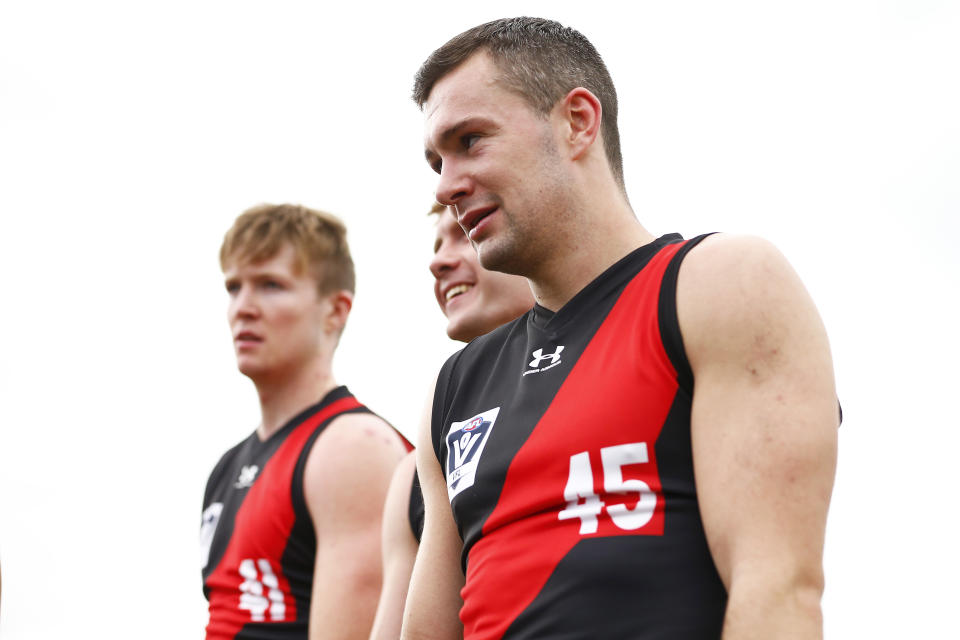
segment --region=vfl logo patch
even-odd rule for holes
[[[553,353],[544,354],[542,348],[533,351],[531,355],[533,359],[527,366],[531,368],[523,372],[524,376],[535,373],[540,373],[561,364],[560,355],[564,348],[564,345],[559,345]],[[546,360],[550,362],[546,365],[541,367],[541,363]]]
[[[461,492],[474,484],[477,466],[484,447],[491,433],[500,408],[496,407],[464,421],[452,423],[446,437],[446,442],[448,451],[445,468],[448,490],[448,497],[450,501]]]

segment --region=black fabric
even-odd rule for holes
[[[467,631],[506,625],[505,638],[610,638],[690,640],[719,637],[727,595],[710,556],[699,515],[690,444],[690,415],[693,382],[676,319],[676,276],[683,257],[702,237],[676,248],[683,238],[672,233],[633,251],[598,277],[555,313],[538,305],[522,317],[472,342],[444,363],[436,388],[431,429],[435,454],[446,479],[456,525],[464,542],[461,560],[467,579],[463,613]],[[574,458],[588,454],[594,487],[604,486],[607,462],[600,466],[601,453],[637,445],[645,447],[656,467],[643,476],[657,482],[657,530],[645,531],[614,523],[609,505],[637,510],[639,489],[603,489],[597,512],[603,530],[576,529],[576,507],[586,499],[567,501],[564,486],[574,478]],[[512,594],[517,588],[519,613],[503,614],[487,605],[499,592]],[[511,546],[529,555],[535,578],[530,580],[510,562],[524,563]],[[649,407],[642,431],[631,429],[631,410]],[[576,449],[556,434],[578,434]],[[634,460],[616,468],[626,479]]]
[[[509,371],[524,372],[531,352],[545,345],[555,344],[562,335],[566,354],[583,352],[634,274],[640,271],[663,247],[683,240],[679,234],[669,234],[635,250],[614,264],[579,292],[556,313],[538,305],[519,318],[473,341],[449,359],[441,371],[435,396],[433,419],[433,441],[442,467],[449,453],[441,433],[444,426],[467,418],[488,408],[490,398],[497,398],[497,404],[514,408],[508,428],[499,431],[505,434],[499,457],[512,459],[550,405],[570,370],[569,366],[551,376],[528,376],[518,386],[515,376],[504,375]],[[508,465],[498,465],[503,473],[476,483],[470,495],[457,496],[459,511],[477,511],[467,519],[470,525],[465,526],[458,520],[458,530],[463,541],[462,564],[465,572],[471,547],[482,535],[482,529],[502,487]],[[460,375],[471,371],[491,371],[489,376]]]
[[[422,492],[417,471],[414,470],[408,510],[408,517],[412,532],[418,544],[421,542],[424,525],[425,510]]]
[[[680,265],[687,254],[691,250],[707,237],[713,234],[703,234],[688,241],[684,245],[671,260],[664,275],[658,305],[660,331],[665,351],[670,358],[676,370],[681,387],[689,394],[693,394],[693,374],[686,356],[677,316],[676,299],[677,284]]]

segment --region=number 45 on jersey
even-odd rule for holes
[[[657,501],[656,495],[647,483],[638,479],[624,479],[622,467],[626,465],[648,463],[649,459],[646,442],[637,442],[601,448],[600,453],[603,471],[605,494],[639,493],[639,499],[632,509],[621,503],[606,505],[594,491],[593,471],[588,450],[571,456],[568,479],[564,492],[564,498],[567,502],[566,508],[558,513],[559,520],[580,519],[580,535],[597,533],[599,517],[605,508],[614,525],[623,530],[636,530],[647,524],[653,516]]]

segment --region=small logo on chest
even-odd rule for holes
[[[484,448],[491,433],[499,411],[497,407],[464,421],[452,423],[446,437],[448,451],[445,468],[448,487],[448,498],[452,501],[455,496],[474,484],[477,467]]]
[[[249,488],[253,483],[259,471],[259,467],[256,465],[247,465],[242,467],[238,478],[233,487],[237,489]]]
[[[561,363],[560,354],[564,349],[564,345],[559,345],[553,353],[544,354],[544,348],[539,348],[531,353],[532,361],[528,363],[529,369],[523,372],[524,376],[531,374],[540,373],[548,370],[560,364]],[[541,366],[546,360],[547,364]]]

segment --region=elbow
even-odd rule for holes
[[[790,600],[806,608],[812,605],[819,607],[825,584],[822,566],[818,563],[814,566],[791,566],[770,562],[764,571],[745,575],[734,575],[730,588],[731,598],[735,592],[751,593],[753,598],[762,598],[765,593],[772,598]]]
[[[760,574],[735,576],[729,586],[724,638],[753,637],[748,632],[745,636],[738,632],[763,630],[769,633],[768,637],[791,637],[818,638],[822,632],[822,617],[821,602],[824,589],[824,576],[821,568],[794,570],[778,567]]]

